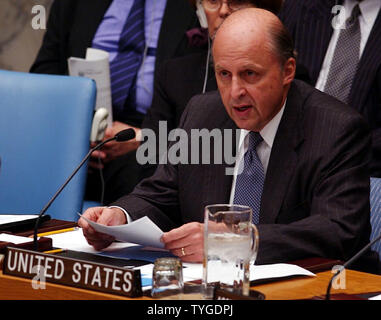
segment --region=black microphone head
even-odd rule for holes
[[[115,135],[116,141],[121,142],[130,140],[134,138],[135,138],[135,133],[134,129],[130,128],[128,129],[126,129],[119,132]]]

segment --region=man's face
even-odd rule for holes
[[[259,132],[278,112],[281,108],[286,98],[288,85],[292,80],[289,75],[289,70],[285,72],[281,65],[278,58],[266,43],[266,34],[261,34],[256,41],[241,41],[238,39],[216,39],[213,50],[216,77],[219,91],[228,114],[239,128]]]

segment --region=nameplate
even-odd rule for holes
[[[136,297],[142,295],[141,279],[140,270],[135,270],[90,262],[64,257],[16,248],[8,247],[3,266],[3,273],[8,275],[17,276],[30,279],[35,282],[50,282],[80,288],[131,297]]]

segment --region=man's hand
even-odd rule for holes
[[[83,216],[92,221],[105,225],[109,226],[125,224],[127,222],[126,217],[123,211],[117,208],[98,207],[94,207],[86,210]],[[91,227],[85,219],[79,218],[78,225],[83,229],[83,233],[88,243],[94,247],[98,251],[103,249],[107,247],[115,240],[112,236],[97,232]]]
[[[204,243],[204,225],[200,223],[195,222],[191,222],[184,225],[180,227],[163,234],[161,240],[164,244],[166,249],[170,250],[173,254],[180,257],[182,261],[187,262],[195,262],[199,263],[202,262],[204,253],[203,251]]]
[[[94,151],[91,156],[92,160],[89,162],[89,166],[93,168],[103,168],[103,164],[108,162],[131,151],[136,150],[141,142],[135,139],[124,142],[120,142],[112,141],[104,145],[100,150]],[[113,137],[119,132],[126,129],[131,128],[135,130],[137,136],[141,129],[129,126],[129,125],[117,121],[111,126],[106,129],[105,134],[103,141]],[[91,147],[95,147],[96,143],[92,143]],[[101,158],[101,163],[97,162],[98,158]]]

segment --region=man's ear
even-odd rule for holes
[[[283,68],[283,72],[284,76],[283,85],[288,85],[292,82],[295,77],[296,65],[296,59],[291,57],[285,62]]]

